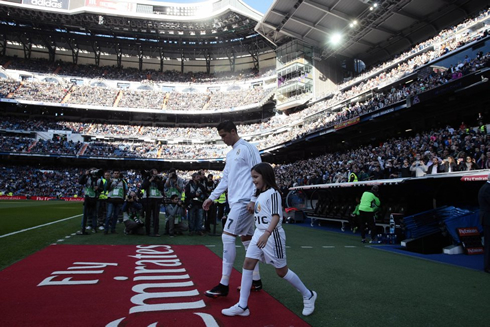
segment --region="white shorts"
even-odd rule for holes
[[[276,268],[282,268],[287,265],[286,254],[286,236],[284,230],[281,228],[274,230],[272,234],[269,238],[267,243],[265,247],[261,249],[257,246],[257,242],[264,232],[258,229],[256,229],[246,253],[246,257],[259,260],[268,264],[272,265]]]
[[[253,235],[254,231],[254,215],[247,210],[247,203],[235,203],[231,208],[227,218],[226,224],[224,227],[224,231],[231,234],[236,235]]]

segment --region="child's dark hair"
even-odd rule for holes
[[[268,163],[263,162],[253,166],[251,170],[256,172],[261,175],[263,180],[266,187],[266,189],[272,188],[278,191],[279,191],[279,187],[277,186],[275,178],[275,174],[272,166]],[[263,190],[256,189],[255,196],[258,196],[262,191]]]

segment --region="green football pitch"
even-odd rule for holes
[[[286,225],[288,267],[297,273],[307,286],[318,292],[315,314],[303,319],[313,326],[445,326],[489,326],[487,313],[490,308],[490,276],[484,272],[440,263],[390,252],[377,250],[375,246],[361,244],[358,236],[310,227],[305,224]],[[0,201],[0,270],[51,244],[200,244],[208,246],[210,250],[221,256],[221,238],[217,236],[182,236],[171,238],[164,236],[159,238],[135,235],[124,235],[122,224],[118,224],[118,234],[104,235],[100,233],[83,236],[74,235],[80,228],[82,204],[57,201]],[[286,282],[276,276],[272,266],[261,265],[261,273],[265,290],[294,312],[302,312],[302,302],[298,293]],[[240,272],[244,251],[237,241],[237,259],[234,266]],[[216,272],[218,281],[220,272]]]

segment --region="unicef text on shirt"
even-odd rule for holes
[[[64,4],[65,1],[61,0],[27,0],[29,1],[25,1],[25,3],[40,6],[45,7],[49,7],[53,8],[60,9],[64,7],[67,8],[67,2],[65,7]]]

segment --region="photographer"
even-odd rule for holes
[[[131,191],[127,196],[122,208],[123,214],[123,222],[125,226],[124,233],[125,235],[134,234],[144,234],[144,230],[143,228],[144,224],[141,219],[142,207],[141,203],[139,203],[139,198],[136,192]]]
[[[85,171],[85,173],[80,176],[79,180],[79,184],[84,185],[84,195],[85,193],[83,215],[81,227],[81,231],[77,231],[77,235],[87,235],[86,228],[87,221],[88,221],[93,233],[97,232],[97,220],[96,216],[97,200],[99,193],[97,182],[101,174],[101,170],[93,168],[93,169]]]
[[[182,235],[183,230],[179,227],[185,214],[185,209],[182,202],[176,194],[175,194],[170,197],[170,203],[166,207],[166,215],[168,226],[168,233],[172,238],[175,234]]]
[[[108,186],[107,213],[104,229],[104,234],[108,234],[110,229],[112,233],[116,233],[116,225],[119,214],[121,212],[124,201],[128,192],[128,186],[126,181],[119,170],[113,170],[112,180],[108,181],[109,188]]]
[[[168,198],[175,194],[179,196],[179,199],[184,189],[184,180],[178,176],[176,170],[173,168],[171,168],[168,173],[168,176],[165,182],[164,189],[165,187],[165,193]]]
[[[144,190],[143,202],[145,207],[145,218],[146,234],[151,236],[151,227],[153,226],[154,237],[159,237],[159,222],[160,206],[163,200],[164,184],[162,178],[158,173],[157,169],[151,169],[153,170],[143,172],[144,179],[141,186],[142,190]]]
[[[104,226],[105,218],[107,214],[107,209],[108,189],[111,175],[109,171],[105,171],[103,176],[98,179],[97,184],[99,192],[99,196],[97,202],[96,208],[97,222],[99,229],[103,230]]]
[[[202,207],[203,202],[206,198],[206,192],[204,186],[200,182],[200,174],[195,172],[192,176],[192,181],[191,179],[185,188],[186,200],[186,204],[189,210],[188,214],[189,224],[189,235],[193,235],[195,233],[199,235],[203,235],[202,229],[203,217],[204,211]]]

